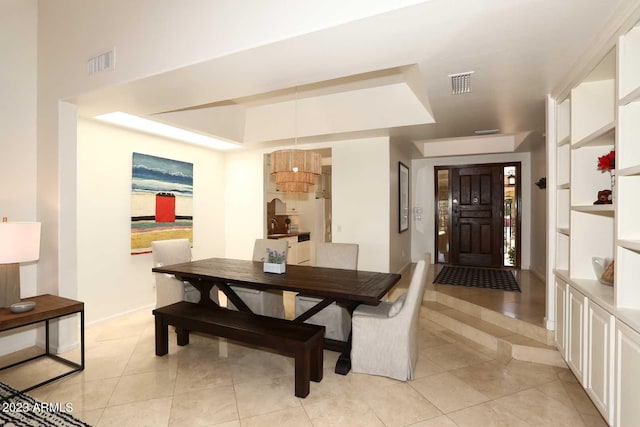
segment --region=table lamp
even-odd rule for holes
[[[9,307],[13,304],[20,302],[20,280],[19,263],[24,262],[36,261],[39,257],[41,224],[38,222],[7,222],[6,216],[0,223],[0,307]]]

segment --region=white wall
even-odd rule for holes
[[[0,180],[3,184],[0,194],[0,218],[6,217],[11,221],[36,221],[36,96],[37,90],[36,71],[37,49],[36,37],[37,33],[37,1],[7,0],[0,5],[0,51],[4,59],[2,72],[0,74],[0,150]],[[20,266],[21,297],[36,295],[36,263]]]
[[[535,147],[531,153],[531,255],[530,270],[541,278],[546,281],[546,228],[547,226],[546,213],[547,206],[546,195],[547,190],[538,188],[535,184],[539,179],[546,176],[546,155],[545,144],[541,143]]]
[[[410,169],[410,176],[413,171],[411,169],[411,158],[410,154],[401,149],[403,145],[391,143],[390,146],[390,163],[389,167],[390,185],[390,203],[388,207],[390,212],[390,224],[389,229],[390,235],[389,260],[391,272],[400,272],[404,267],[410,263],[412,258],[411,249],[411,230],[414,228],[413,215],[410,214],[409,223],[409,230],[402,233],[399,232],[399,187],[398,170],[400,161]],[[410,206],[412,206],[413,201],[410,194]]]
[[[0,217],[6,217],[11,221],[36,221],[36,178],[37,156],[36,149],[37,139],[36,116],[37,78],[36,74],[37,60],[37,0],[0,0],[0,52],[2,52],[2,69],[0,73],[0,140],[0,180],[3,184],[0,194]],[[21,297],[37,295],[37,263],[20,265]],[[19,334],[1,334],[0,355],[11,352],[33,342],[35,334],[30,332]]]
[[[338,243],[359,243],[358,270],[389,272],[389,241],[390,207],[391,200],[389,175],[390,153],[388,137],[348,141],[343,141],[332,146],[332,241]]]
[[[359,243],[359,269],[389,272],[389,225],[390,221],[389,206],[389,138],[370,138],[365,139],[306,144],[302,148],[307,149],[332,148],[332,226],[333,242]],[[226,154],[225,241],[225,256],[232,258],[251,259],[254,238],[265,236],[265,218],[266,202],[264,198],[264,155],[280,148],[274,147],[268,149]]]
[[[224,211],[221,205],[224,199],[224,157],[217,152],[88,120],[80,119],[78,123],[78,238],[78,298],[85,303],[86,321],[90,323],[155,304],[155,291],[153,287],[152,258],[150,254],[130,255],[131,181],[132,152],[138,152],[193,163],[194,167],[194,222],[193,259],[224,256]]]
[[[432,262],[435,253],[434,242],[434,182],[433,166],[493,163],[497,163],[517,161],[521,162],[522,217],[521,221],[522,235],[521,243],[522,247],[521,262],[521,269],[529,269],[531,252],[531,162],[529,153],[511,153],[481,156],[467,156],[435,158],[412,160],[413,171],[411,175],[412,183],[412,207],[423,207],[422,221],[415,221],[412,233],[412,257],[414,261],[420,259],[426,251],[432,254]]]
[[[71,266],[76,263],[73,243],[65,240],[59,219],[73,216],[77,207],[73,197],[75,190],[68,183],[73,180],[76,171],[61,168],[60,156],[75,150],[75,139],[59,131],[59,127],[74,128],[75,119],[59,112],[59,102],[93,90],[142,78],[321,29],[417,3],[424,0],[404,0],[391,3],[385,0],[360,0],[347,3],[337,0],[331,0],[309,7],[309,2],[287,1],[275,5],[257,0],[238,2],[231,0],[195,0],[187,2],[176,0],[150,1],[79,0],[41,1],[28,0],[29,5],[38,7],[38,104],[37,189],[31,189],[24,197],[33,197],[37,190],[37,218],[43,222],[41,259],[38,266],[37,292],[58,293],[59,283],[67,281],[66,274],[59,270],[59,265]],[[86,61],[91,57],[109,50],[116,46],[117,70],[90,76],[86,75]],[[19,42],[12,51],[20,52],[23,48],[23,38],[9,33],[5,40]],[[10,20],[22,1],[9,1],[7,8],[11,13],[3,14]],[[16,19],[12,22],[21,26],[21,31],[27,31],[34,19]],[[27,52],[34,33],[24,38]]]
[[[0,156],[0,181],[3,185],[0,195],[0,217],[7,217],[9,221],[32,221],[36,219],[36,96],[37,80],[36,71],[37,49],[37,1],[3,0],[0,4],[0,49],[3,59],[2,71],[0,73]],[[21,296],[32,296],[36,294],[36,269],[35,265],[21,265]]]
[[[261,238],[265,236],[266,218],[266,203],[264,199],[264,150],[259,150],[227,154],[225,167],[226,196],[223,202],[226,221],[224,225],[225,233],[225,256],[229,258],[244,259],[252,259],[253,244],[256,238]]]

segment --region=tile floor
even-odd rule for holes
[[[172,338],[168,356],[154,356],[154,323],[148,309],[86,329],[86,370],[31,392],[34,397],[46,402],[72,402],[75,416],[95,426],[392,426],[441,427],[458,426],[606,426],[604,421],[570,371],[566,369],[512,360],[507,363],[499,361],[496,354],[426,319],[423,308],[418,331],[419,358],[415,381],[406,382],[360,374],[337,375],[332,371],[338,354],[326,350],[324,379],[319,383],[311,383],[311,394],[303,400],[293,396],[293,359],[192,333],[191,345],[178,347]],[[59,365],[47,360],[0,372],[0,380],[17,388],[24,387],[38,378],[60,369]],[[13,357],[5,356],[0,362],[4,366]]]
[[[442,268],[443,264],[436,264],[430,269],[427,288],[489,309],[503,314],[510,317],[519,319],[538,326],[544,326],[546,295],[546,285],[542,280],[528,270],[513,270],[518,284],[521,289],[521,293],[496,290],[437,284],[432,284],[433,279]]]

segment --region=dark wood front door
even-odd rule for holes
[[[457,167],[451,168],[451,199],[452,221],[451,263],[460,265],[494,267],[501,267],[503,263],[502,212],[503,196],[502,165],[478,165],[480,166]]]

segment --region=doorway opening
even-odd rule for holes
[[[520,182],[521,167],[520,162],[508,163],[435,167],[435,236],[436,262],[444,264],[491,267],[508,267],[519,268],[521,255],[520,246],[521,191]]]

